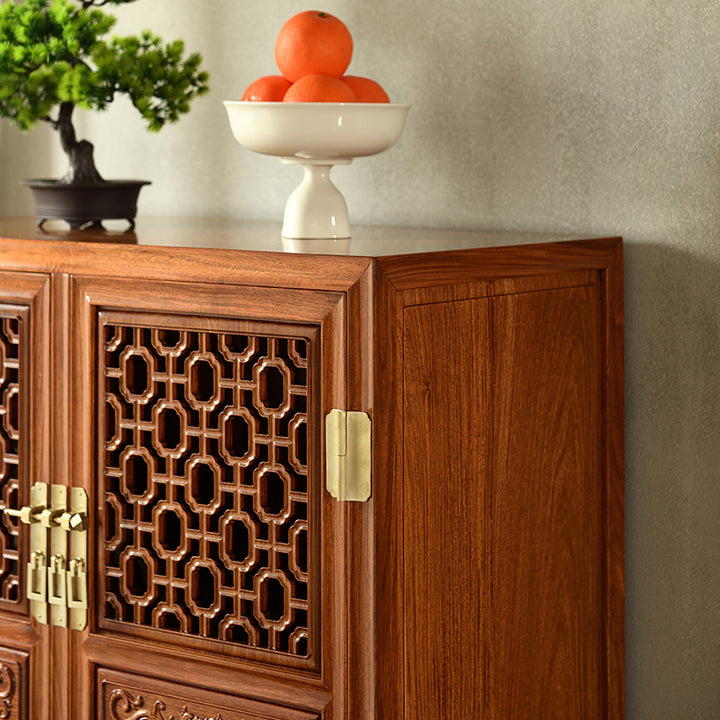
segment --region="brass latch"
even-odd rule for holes
[[[67,604],[69,609],[74,610],[82,610],[87,611],[88,606],[87,601],[87,576],[84,559],[79,557],[71,560],[69,564],[69,568],[67,576]]]
[[[47,584],[48,592],[48,601],[51,605],[55,605],[63,608],[67,608],[66,591],[67,584],[66,575],[66,560],[64,556],[58,553],[52,556],[50,560],[50,564],[47,570],[48,576]]]
[[[35,482],[31,489],[30,505],[18,509],[5,509],[3,513],[17,518],[30,528],[30,556],[26,572],[26,595],[30,603],[31,615],[40,623],[65,627],[69,624],[72,629],[81,630],[87,626],[87,495],[83,489]],[[67,557],[72,558],[68,564]]]
[[[47,584],[47,566],[44,552],[40,551],[33,551],[30,556],[30,560],[27,567],[27,597],[32,602],[45,603],[47,598],[46,590]]]
[[[370,417],[365,412],[334,409],[326,415],[326,486],[329,493],[339,501],[366,501],[370,498],[372,490],[372,425]]]

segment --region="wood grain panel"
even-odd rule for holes
[[[402,294],[405,305],[424,305],[437,302],[449,302],[494,296],[542,291],[587,285],[592,282],[596,272],[588,270],[526,274],[511,275],[478,279],[489,269],[482,263],[478,263],[475,267],[466,268],[462,275],[462,282],[451,284],[439,274],[434,277],[434,283],[429,277],[427,283],[411,289],[405,289]],[[463,259],[458,257],[457,262],[462,264]]]
[[[405,719],[432,716],[469,720],[484,716],[506,720],[606,717],[607,702],[605,636],[606,626],[605,483],[603,455],[600,296],[595,286],[590,286],[406,308],[405,314],[404,475]]]
[[[599,301],[595,288],[572,289],[494,299],[492,476],[493,494],[490,584],[492,595],[491,624],[491,717],[518,720],[557,718],[606,718],[604,623],[605,529],[602,462]]]
[[[624,416],[624,301],[623,244],[619,242],[607,248],[607,266],[600,274],[601,322],[603,346],[601,375],[603,386],[603,398],[601,411],[606,507],[606,533],[604,550],[607,559],[605,598],[606,606],[607,686],[608,718],[625,718],[625,622],[624,509],[624,456],[625,429]]]
[[[616,249],[620,242],[619,238],[564,242],[552,242],[537,244],[482,248],[482,233],[478,233],[478,248],[474,249],[416,254],[409,263],[407,257],[400,255],[378,259],[385,278],[398,291],[414,291],[436,286],[452,287],[469,283],[496,281],[517,281],[524,279],[530,283],[536,283],[538,278],[556,278],[557,282],[567,283],[571,274],[606,268],[608,264],[608,254]]]
[[[119,672],[131,669],[134,676],[186,685],[212,693],[238,694],[257,701],[285,706],[301,706],[316,712],[324,711],[329,718],[333,714],[327,712],[333,701],[332,691],[321,680],[298,673],[288,673],[287,669],[267,664],[251,664],[218,654],[190,653],[160,644],[146,645],[127,639],[114,636],[90,634],[82,648],[91,676],[87,691],[91,697],[89,701],[93,705],[96,699],[93,690],[96,672]],[[79,711],[74,717],[80,717]]]
[[[488,353],[491,341],[490,304],[486,299],[411,308],[405,311],[404,351],[405,365],[404,579],[406,616],[405,643],[405,718],[440,717],[456,720],[475,720],[484,715],[486,690],[487,580],[486,534],[489,481],[488,461],[490,370]]]
[[[344,629],[344,644],[332,650],[343,658],[343,672],[337,683],[334,703],[338,716],[346,720],[360,720],[375,715],[375,654],[377,650],[374,605],[374,592],[373,513],[376,501],[339,503],[325,491],[328,508],[334,508],[339,521],[330,533],[350,539],[342,549],[341,562],[337,563],[334,572],[347,590],[340,596],[326,596],[324,608],[332,608],[337,623]],[[367,412],[375,419],[373,392],[374,387],[373,338],[373,273],[370,267],[347,292],[346,339],[344,344],[335,346],[342,354],[336,368],[344,380],[339,386],[343,395],[325,409],[342,408]],[[324,462],[324,443],[319,449]],[[332,368],[331,364],[325,362],[325,368]],[[332,377],[324,377],[322,385]]]
[[[375,582],[374,633],[368,632],[375,644],[372,683],[374,692],[375,716],[379,718],[401,716],[397,711],[404,703],[405,668],[404,663],[404,580],[402,570],[402,558],[404,515],[403,459],[404,455],[403,390],[403,309],[400,297],[378,271],[374,281],[375,286],[373,352],[374,356],[373,411],[373,490],[371,499],[373,519],[371,553]],[[358,625],[360,632],[367,631]]]
[[[87,293],[89,301],[94,305],[109,308],[148,310],[153,308],[164,312],[188,313],[188,292],[192,293],[194,311],[201,316],[227,316],[235,307],[235,316],[247,320],[265,320],[289,323],[300,322],[320,322],[332,309],[342,297],[339,293],[324,293],[306,290],[271,289],[264,287],[231,286],[202,283],[162,282],[157,281],[151,283],[129,279],[121,285],[115,279],[78,277],[74,279],[80,290]]]
[[[170,279],[212,283],[219,286],[240,284],[257,287],[294,288],[328,291],[346,291],[369,266],[370,260],[360,257],[341,257],[234,249],[214,248],[209,252],[203,245],[212,244],[212,231],[202,227],[197,230],[197,247],[145,247],[134,244],[118,244],[110,234],[100,242],[95,238],[83,242],[76,232],[69,240],[56,241],[41,233],[37,237],[34,231],[9,234],[29,238],[25,240],[0,239],[3,268],[11,270],[28,270],[108,277],[123,281],[130,277],[154,280]],[[5,223],[0,219],[0,236],[8,236],[3,231]],[[173,231],[171,227],[166,239],[171,246]],[[235,247],[242,248],[241,236]]]

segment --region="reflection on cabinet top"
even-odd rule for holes
[[[453,283],[559,271],[602,268],[607,261],[596,240],[569,235],[412,227],[358,227],[350,243],[349,253],[330,254],[284,252],[279,223],[223,218],[146,217],[138,220],[136,228],[128,231],[124,221],[106,223],[108,230],[69,230],[63,222],[48,222],[39,230],[32,218],[0,218],[0,267],[7,269],[102,274],[108,277],[169,277],[222,284],[236,283],[284,287],[302,287],[328,291],[345,290],[374,264],[398,289],[442,284],[451,278]],[[555,243],[579,240],[558,253]],[[618,237],[599,241],[600,246],[619,243]]]
[[[48,221],[41,230],[37,228],[32,218],[0,218],[0,237],[12,239],[33,239],[51,241],[174,247],[276,252],[285,252],[280,235],[281,223],[224,218],[180,217],[140,217],[134,230],[129,230],[125,221],[105,221],[107,230],[70,230],[62,221]],[[345,254],[362,257],[378,257],[394,255],[552,242],[578,239],[578,235],[523,232],[491,231],[417,227],[373,226],[356,227],[347,253],[331,251],[327,254]]]

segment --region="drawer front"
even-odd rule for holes
[[[99,671],[97,678],[98,708],[98,720],[319,720],[318,714],[216,692],[209,692],[189,687],[119,672]]]

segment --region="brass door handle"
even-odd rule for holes
[[[47,583],[47,568],[44,551],[34,551],[31,554],[27,570],[28,574],[27,579],[27,596],[29,600],[40,603],[41,605],[45,605],[47,593],[46,591]]]

